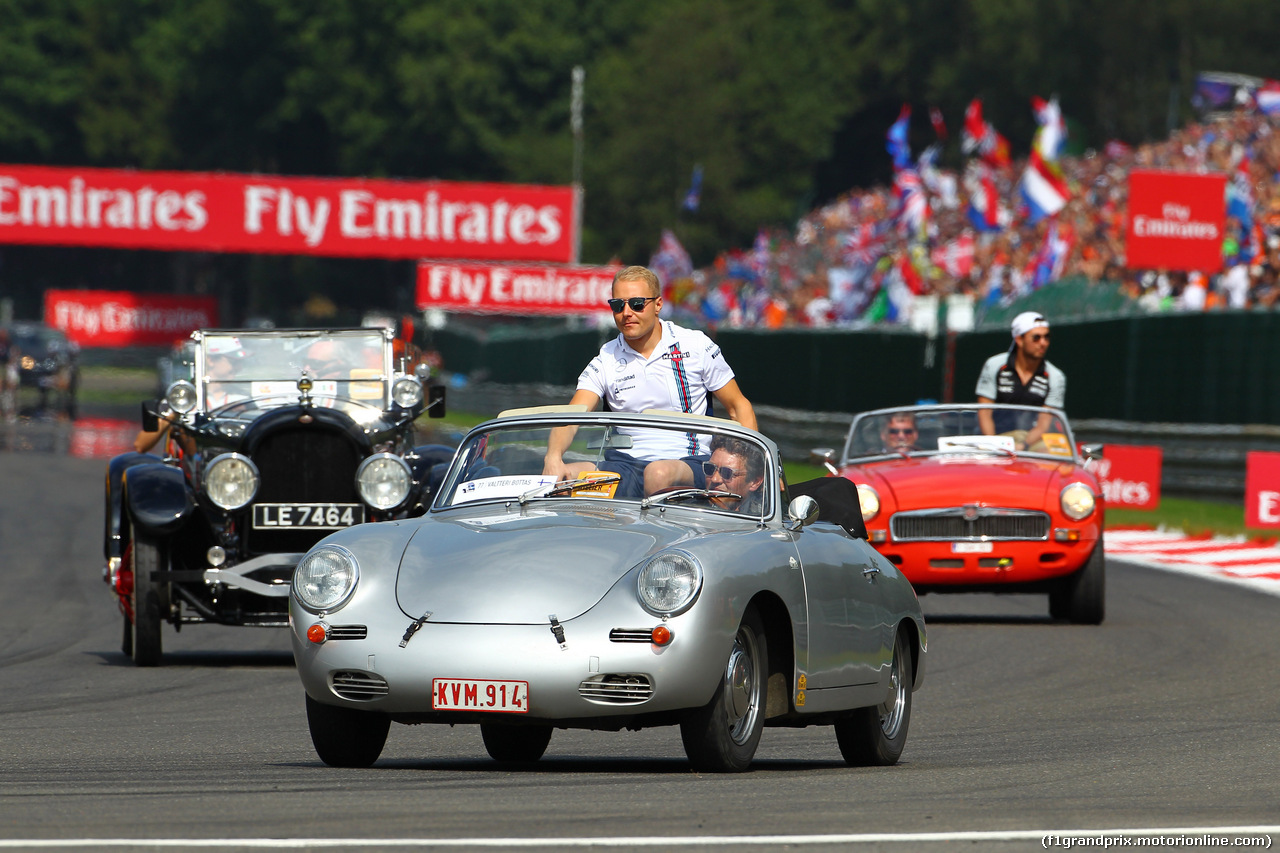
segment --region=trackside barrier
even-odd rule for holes
[[[1077,442],[1161,447],[1163,458],[1161,492],[1166,495],[1203,499],[1236,501],[1244,498],[1246,455],[1251,451],[1280,451],[1280,427],[1265,425],[1240,426],[1133,422],[1101,419],[1073,420]],[[764,405],[754,405],[760,429],[777,443],[786,461],[806,461],[812,447],[842,448],[853,413],[807,411]],[[449,389],[449,405],[452,410],[490,416],[509,408],[567,403],[574,391],[572,386],[543,384],[511,385],[492,383],[473,383]]]

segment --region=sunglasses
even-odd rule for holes
[[[890,428],[886,431],[892,435],[912,435],[916,433],[915,428]]]
[[[659,297],[638,297],[622,298],[611,298],[607,300],[608,305],[613,313],[622,313],[624,306],[630,307],[633,312],[640,312],[644,310],[646,303],[657,299]]]
[[[716,474],[718,472],[721,479],[727,481],[739,476],[743,476],[746,472],[738,472],[727,466],[717,466],[709,461],[703,461],[702,467],[705,474],[709,476]]]
[[[1042,334],[1032,334],[1030,338],[1032,342],[1038,342],[1042,340],[1049,341],[1051,333],[1044,333]]]

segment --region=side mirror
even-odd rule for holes
[[[813,497],[808,495],[801,495],[791,500],[786,513],[789,521],[788,528],[794,530],[810,525],[817,520],[819,513],[819,505]]]
[[[159,428],[159,419],[156,410],[159,406],[159,400],[148,400],[141,403],[141,427],[143,431],[150,432],[156,432]]]
[[[432,385],[427,388],[428,395],[427,408],[428,417],[437,418],[444,417],[446,413],[446,406],[445,402],[446,390],[445,386],[441,385]]]
[[[839,471],[833,463],[832,460],[835,455],[835,450],[831,448],[815,448],[810,450],[810,458],[814,463],[822,465],[832,475],[839,476]]]
[[[1082,444],[1080,448],[1082,456],[1088,460],[1094,460],[1104,458],[1104,444]]]

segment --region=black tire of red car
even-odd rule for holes
[[[1073,623],[1094,625],[1101,624],[1105,616],[1105,553],[1103,544],[1100,540],[1083,567],[1078,571],[1064,579],[1058,589],[1050,592],[1049,601],[1050,616],[1054,618],[1065,619]]]
[[[482,738],[487,752],[495,761],[514,763],[531,763],[540,759],[548,747],[553,731],[552,726],[508,726],[481,723],[480,727]]]
[[[706,772],[741,772],[747,770],[758,747],[763,728],[768,670],[767,642],[762,622],[754,609],[748,609],[736,634],[714,695],[707,705],[688,713],[680,724],[683,746],[694,770]]]
[[[306,698],[307,719],[312,742],[318,756],[325,764],[336,767],[355,768],[369,767],[375,763],[384,747],[390,726],[390,717],[385,713],[333,706],[314,701],[308,694]]]
[[[155,666],[159,664],[162,656],[162,640],[161,633],[164,598],[160,586],[153,578],[152,574],[165,568],[165,557],[161,544],[138,534],[134,539],[131,549],[131,564],[133,579],[133,615],[131,649],[134,662],[137,666]]]
[[[847,764],[854,766],[888,766],[897,763],[905,746],[911,717],[913,671],[912,658],[905,633],[900,630],[896,636],[891,667],[890,692],[884,704],[858,709],[837,720],[834,727],[839,749]]]

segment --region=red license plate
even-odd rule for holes
[[[475,680],[437,678],[432,681],[433,705],[434,710],[464,710],[518,713],[528,713],[528,683],[523,681]]]

